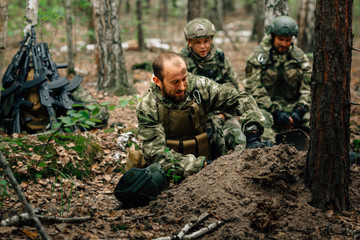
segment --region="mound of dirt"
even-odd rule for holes
[[[203,235],[201,239],[322,239],[327,236],[336,235],[347,236],[351,239],[360,232],[357,228],[357,223],[342,216],[338,216],[330,212],[325,213],[310,205],[311,193],[305,185],[303,176],[305,169],[306,152],[298,151],[293,147],[288,145],[281,145],[270,148],[245,150],[240,152],[234,152],[218,159],[198,173],[185,179],[181,184],[162,193],[155,202],[150,202],[149,209],[158,216],[153,220],[163,225],[172,226],[172,231],[169,235],[178,234],[186,224],[197,219],[203,212],[212,212],[206,220],[196,226],[200,228],[221,220],[225,223],[211,232]],[[359,207],[358,197],[359,171],[352,171],[352,179],[356,178],[350,188],[354,211],[344,215],[357,214]],[[198,230],[193,228],[191,232]]]

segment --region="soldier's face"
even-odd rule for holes
[[[187,71],[185,63],[180,57],[176,60],[178,61],[168,60],[164,63],[163,74],[163,79],[162,83],[156,76],[153,80],[160,88],[163,96],[171,100],[176,103],[180,102],[185,99],[188,86],[187,75]]]
[[[195,53],[199,56],[203,58],[207,56],[211,48],[212,39],[209,37],[205,37],[207,38],[203,38],[189,39],[188,42],[189,47],[191,47]]]
[[[287,52],[289,49],[292,42],[293,36],[287,36],[275,35],[274,38],[274,46],[277,50],[278,52],[282,54]]]

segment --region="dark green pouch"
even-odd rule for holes
[[[132,168],[127,171],[121,178],[115,189],[114,194],[117,199],[125,205],[122,207],[135,207],[147,205],[151,201],[156,199],[158,195],[162,192],[167,185],[166,175],[162,167],[158,163],[154,163],[149,166],[145,168]]]

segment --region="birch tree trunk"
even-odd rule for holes
[[[284,15],[288,15],[289,10],[288,1],[289,0],[266,0],[264,1],[265,9],[265,22],[264,24],[266,31],[276,17]]]
[[[1,72],[0,77],[0,86],[2,86],[2,80],[3,76],[2,71],[4,67],[4,62],[6,46],[7,27],[8,17],[8,4],[9,4],[8,0],[0,0],[0,68]],[[1,90],[0,92],[0,104],[1,102]]]
[[[121,44],[120,31],[116,5],[117,1],[113,0],[92,0],[93,5],[95,25],[95,33],[97,42],[96,61],[98,68],[98,90],[103,90],[111,92],[117,95],[125,95],[132,94],[136,92],[133,87],[129,85],[126,68],[125,67],[125,61]]]
[[[67,45],[68,50],[67,69],[67,73],[68,75],[75,74],[74,66],[74,62],[73,57],[74,59],[73,49],[72,30],[72,15],[71,0],[65,0],[66,16],[66,25]]]
[[[311,115],[310,124],[310,143],[306,167],[306,177],[312,193],[312,205],[325,211],[332,210],[336,212],[349,210],[350,206],[349,192],[350,168],[349,150],[350,136],[349,124],[350,120],[350,90],[352,51],[353,42],[352,27],[352,20],[353,0],[319,0],[316,2],[315,19],[314,58],[311,89],[312,95]]]
[[[24,35],[25,37],[26,33],[31,33],[31,26],[35,26],[37,25],[38,7],[38,0],[27,0],[25,14],[25,23],[26,25],[24,29]]]
[[[314,18],[315,0],[300,0],[299,3],[298,17],[297,21],[299,29],[298,43],[299,47],[303,49],[306,53],[311,52],[313,52],[314,44]]]

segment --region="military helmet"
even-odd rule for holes
[[[214,24],[208,20],[204,18],[196,18],[192,20],[188,22],[188,23],[184,29],[185,38],[188,39],[198,38],[207,37],[213,37],[215,33],[216,30]]]
[[[147,204],[151,201],[156,199],[159,194],[164,190],[167,185],[166,175],[162,167],[158,163],[154,163],[149,166],[145,168],[131,168],[122,176],[115,189],[114,194],[117,199],[124,204],[123,207],[134,207],[143,206]]]
[[[268,32],[270,34],[274,34],[284,36],[293,36],[297,37],[298,33],[298,26],[293,18],[286,16],[278,16],[280,17],[275,18],[269,27]]]

